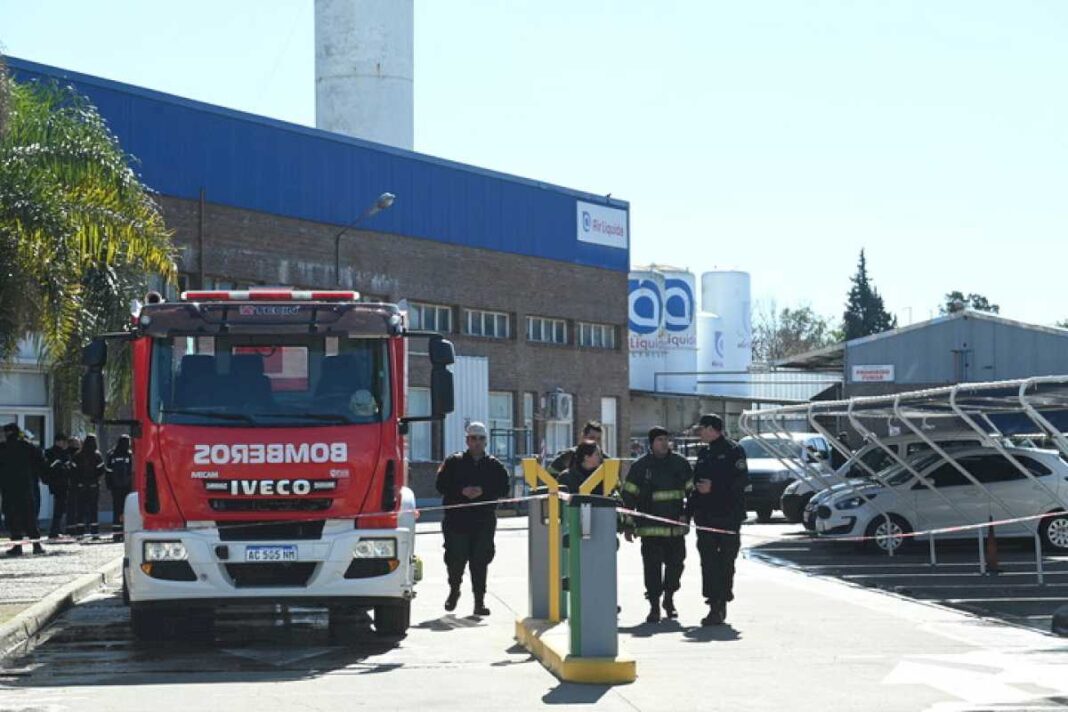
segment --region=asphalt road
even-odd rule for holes
[[[115,593],[90,601],[63,615],[38,647],[0,663],[0,710],[104,712],[219,710],[231,712],[286,710],[529,709],[545,705],[578,708],[596,704],[599,710],[922,710],[1063,709],[1068,703],[1068,641],[752,559],[740,561],[737,600],[731,607],[729,626],[700,628],[699,562],[692,540],[679,602],[681,620],[645,625],[638,547],[624,544],[620,554],[621,638],[624,649],[638,661],[638,682],[620,687],[562,684],[512,641],[515,618],[526,613],[526,537],[522,520],[511,520],[499,529],[497,559],[491,568],[491,616],[481,619],[464,615],[472,601],[466,589],[456,616],[440,609],[446,592],[439,535],[424,524],[419,544],[428,572],[413,610],[413,627],[402,641],[381,641],[366,626],[331,632],[323,614],[313,611],[233,610],[223,615],[210,638],[191,636],[160,646],[141,646],[131,639],[126,610]]]
[[[1044,632],[1050,632],[1053,612],[1068,602],[1068,555],[1043,555],[1044,582],[1038,583],[1033,542],[1026,540],[1001,540],[997,546],[998,572],[980,573],[978,540],[936,541],[936,566],[931,566],[928,542],[920,541],[891,557],[884,554],[859,552],[853,544],[813,539],[799,526],[781,521],[766,525],[746,525],[749,531],[775,538],[754,545],[749,554],[772,564],[796,568],[807,573],[833,577],[855,584],[879,589],[1034,628]]]

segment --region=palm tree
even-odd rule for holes
[[[70,87],[34,82],[22,84],[13,81],[0,61],[0,363],[12,356],[20,339],[32,333],[39,337],[45,358],[62,370],[77,365],[78,349],[95,333],[121,327],[129,317],[125,307],[129,300],[144,293],[150,274],[172,282],[176,274],[175,251],[157,204],[131,168],[132,158],[125,154],[94,107]]]

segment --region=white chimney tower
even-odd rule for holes
[[[413,150],[414,130],[414,0],[315,0],[315,24],[316,124],[318,128],[409,150]]]

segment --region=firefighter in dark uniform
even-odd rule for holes
[[[2,499],[3,513],[12,541],[16,543],[6,552],[6,556],[22,556],[23,548],[20,542],[24,537],[33,540],[33,553],[44,554],[37,523],[37,512],[33,497],[33,490],[36,479],[46,475],[47,466],[41,449],[21,438],[21,432],[17,424],[9,423],[3,426],[4,440],[0,445],[0,495]]]
[[[692,483],[692,471],[686,459],[671,451],[668,431],[661,427],[653,427],[648,434],[651,452],[634,462],[628,472],[622,488],[622,499],[627,508],[675,522],[681,522],[685,514],[685,500]],[[639,517],[627,517],[623,534],[629,543],[636,534],[642,541],[641,545],[646,593],[650,606],[647,622],[654,623],[660,620],[661,595],[665,614],[672,619],[679,617],[672,595],[679,589],[686,551],[685,537],[688,527]]]
[[[740,527],[746,516],[744,491],[749,481],[745,452],[737,443],[725,436],[723,419],[713,414],[702,415],[699,421],[699,436],[705,444],[698,452],[694,475],[694,489],[687,503],[687,514],[691,516],[695,525],[720,529],[731,533],[723,533],[698,530],[698,547],[702,569],[703,594],[709,607],[709,613],[702,621],[702,625],[720,625],[726,620],[726,604],[733,599],[733,583],[735,572],[735,561],[740,549]]]
[[[122,541],[124,506],[125,500],[132,486],[133,462],[131,448],[131,439],[129,435],[124,434],[119,437],[117,444],[109,453],[106,460],[106,469],[105,482],[112,495],[112,541]]]
[[[74,465],[71,454],[68,448],[68,441],[66,436],[58,433],[55,438],[54,446],[45,451],[45,456],[48,467],[48,472],[45,481],[53,498],[52,516],[50,524],[49,538],[58,538],[63,531],[63,523],[68,511],[68,497]]]
[[[491,613],[485,605],[485,598],[488,566],[495,554],[494,539],[496,524],[495,506],[491,504],[446,509],[442,526],[450,592],[445,603],[445,610],[454,611],[458,601],[465,568],[470,567],[475,616],[485,616]],[[492,502],[507,496],[510,480],[507,470],[501,462],[486,452],[488,431],[483,423],[473,422],[466,427],[467,451],[447,457],[438,471],[436,487],[443,496],[443,505],[473,504],[483,502]]]

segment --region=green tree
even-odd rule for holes
[[[951,314],[965,309],[969,309],[993,313],[999,313],[1000,309],[999,305],[990,303],[986,297],[980,294],[972,293],[965,295],[962,292],[954,290],[945,295],[944,303],[940,308],[940,314]]]
[[[770,362],[831,345],[837,342],[838,333],[830,324],[828,320],[813,311],[810,306],[802,306],[792,309],[788,307],[779,311],[773,301],[765,307],[759,307],[754,315],[753,336],[753,358],[758,361]]]
[[[14,82],[0,61],[0,362],[11,357],[20,339],[31,334],[40,339],[44,355],[56,368],[60,389],[71,391],[81,346],[95,333],[123,327],[130,317],[126,308],[131,299],[144,293],[150,274],[172,281],[175,275],[175,252],[158,207],[130,167],[133,158],[125,154],[94,107],[71,88],[51,84]]]
[[[896,317],[892,317],[885,309],[882,297],[871,283],[867,271],[865,251],[861,250],[856,274],[850,279],[853,283],[848,295],[846,309],[843,315],[843,334],[845,341],[885,331],[896,327]]]

